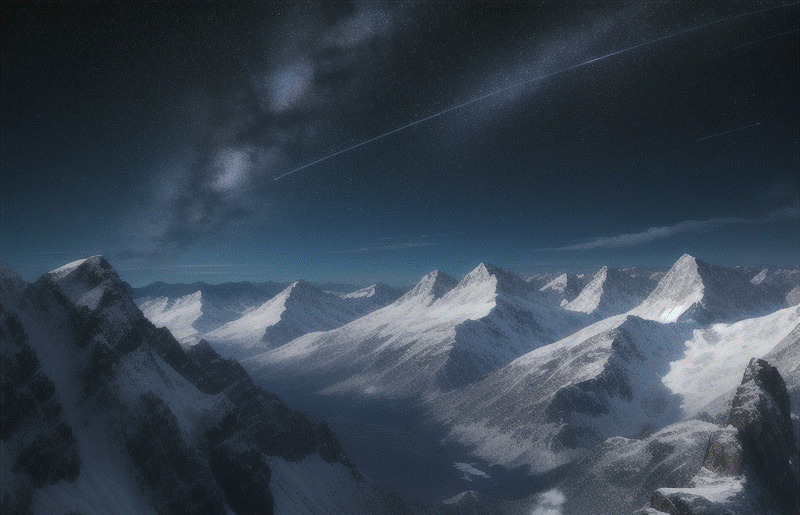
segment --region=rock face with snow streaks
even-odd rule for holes
[[[451,427],[450,437],[469,446],[482,458],[510,466],[526,465],[535,471],[550,470],[584,455],[588,448],[614,435],[632,436],[649,429],[662,427],[680,419],[680,399],[661,383],[660,378],[679,355],[688,333],[685,327],[665,325],[631,316],[619,315],[589,326],[559,341],[532,351],[467,388],[434,400],[432,411],[446,427]]]
[[[2,413],[0,417],[0,444],[2,448],[2,509],[3,513],[23,513],[28,511],[34,490],[61,481],[76,481],[80,468],[80,460],[76,441],[53,383],[43,372],[35,352],[28,343],[24,329],[16,315],[0,311],[0,370],[2,403]]]
[[[273,467],[283,470],[286,464],[318,460],[319,484],[337,485],[305,494],[298,502],[312,501],[334,513],[367,512],[377,506],[390,511],[399,504],[361,479],[325,424],[311,424],[301,413],[289,410],[278,398],[259,389],[236,362],[224,360],[205,342],[185,351],[166,329],[155,328],[133,304],[130,287],[122,281],[104,258],[97,256],[61,267],[24,289],[13,309],[2,305],[0,338],[3,354],[3,482],[4,506],[37,512],[147,512],[270,513],[288,487],[294,489],[301,478],[275,474]]]
[[[791,423],[789,399],[785,384],[777,369],[764,360],[754,358],[749,363],[732,403],[727,426],[713,433],[709,439],[702,467],[686,487],[660,488],[654,492],[650,502],[652,508],[668,513],[738,513],[753,512],[776,513],[798,513],[800,506],[797,446]]]
[[[785,383],[777,369],[764,360],[752,359],[745,372],[744,377],[734,397],[728,423],[737,429],[747,466],[751,467],[753,474],[761,480],[769,493],[776,501],[778,507],[788,513],[800,509],[798,502],[798,468],[797,449],[792,427],[789,398]]]

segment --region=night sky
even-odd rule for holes
[[[800,250],[800,51],[800,4],[773,2],[552,2],[536,3],[238,3],[232,4],[2,5],[2,133],[0,191],[0,257],[28,280],[71,260],[102,253],[135,286],[154,281],[295,280],[409,284],[435,268],[459,277],[483,260],[522,273],[616,266],[668,266],[685,252],[722,265],[798,265]]]

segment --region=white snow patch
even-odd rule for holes
[[[180,343],[185,346],[197,343],[201,335],[193,325],[203,314],[202,307],[202,294],[200,290],[196,292],[170,301],[167,297],[157,297],[144,300],[139,305],[140,311],[157,327],[166,327]]]
[[[536,503],[531,510],[531,515],[562,515],[562,507],[566,501],[566,498],[560,490],[556,489],[552,489],[536,496]]]
[[[475,467],[476,464],[472,464],[459,462],[456,462],[452,465],[458,470],[464,473],[463,479],[467,481],[472,481],[472,477],[481,477],[487,479],[491,477],[484,472],[480,470]]]
[[[88,261],[98,259],[103,257],[99,255],[89,257],[77,260],[64,265],[48,273],[54,280],[58,280],[64,278],[75,270],[83,264]]]
[[[735,389],[740,384],[742,372],[753,357],[761,358],[768,353],[793,331],[797,329],[800,322],[800,307],[794,306],[763,317],[749,319],[731,324],[715,324],[707,329],[694,331],[693,338],[686,342],[686,353],[678,360],[671,363],[669,372],[663,377],[662,382],[673,392],[683,396],[682,410],[689,416],[696,414],[711,401]]]

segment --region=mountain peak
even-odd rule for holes
[[[132,299],[132,291],[129,285],[122,280],[114,269],[104,257],[100,255],[74,261],[45,274],[42,279],[53,283],[73,303],[94,310],[99,308],[104,297],[109,294],[125,299],[125,305],[129,308],[134,305]]]
[[[50,276],[53,280],[59,280],[65,278],[79,269],[84,270],[92,269],[93,270],[114,270],[103,255],[95,255],[93,256],[73,261],[51,271],[46,275]]]
[[[294,296],[299,295],[312,295],[325,294],[323,292],[310,283],[306,281],[302,280],[298,280],[288,286],[285,290],[289,294]]]
[[[635,311],[638,316],[666,323],[687,319],[692,319],[701,323],[720,321],[731,322],[745,318],[764,315],[782,306],[782,300],[776,292],[752,284],[749,277],[738,270],[708,264],[688,254],[683,254],[660,281],[654,290]]]
[[[340,296],[345,299],[364,298],[369,298],[389,294],[394,290],[383,283],[379,282],[360,289]]]
[[[500,294],[515,296],[526,296],[534,290],[531,285],[513,273],[495,266],[481,263],[461,280],[448,296],[455,296],[463,302],[468,302],[465,298],[493,298]]]
[[[558,297],[562,298],[562,305],[575,299],[586,285],[589,279],[584,275],[579,276],[574,274],[563,273],[550,281],[539,289],[539,291],[555,293]]]
[[[421,299],[425,304],[429,304],[443,296],[458,284],[457,280],[438,270],[434,270],[421,279],[414,287],[400,298],[397,302],[400,303],[408,301],[412,299]]]

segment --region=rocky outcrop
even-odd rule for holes
[[[2,513],[23,513],[27,511],[35,489],[64,480],[73,481],[77,478],[80,467],[77,443],[60,402],[53,383],[43,372],[35,351],[29,346],[24,329],[16,316],[4,314],[0,309],[0,375],[2,382],[0,389],[0,444],[2,448]]]
[[[238,362],[222,359],[205,341],[186,351],[166,329],[153,326],[132,302],[131,290],[102,257],[97,256],[58,268],[24,289],[11,310],[0,303],[0,343],[2,347],[2,471],[2,512],[14,513],[30,511],[83,511],[87,505],[100,512],[154,510],[160,513],[272,513],[274,504],[270,463],[300,462],[310,457],[328,465],[319,469],[319,474],[338,473],[338,487],[360,490],[381,509],[388,496],[374,491],[360,476],[325,423],[311,423],[302,413],[290,410],[281,400],[256,386]],[[114,478],[116,489],[105,489],[92,478]],[[44,486],[57,483],[58,494],[38,494]],[[322,496],[321,506],[330,499]]]
[[[728,423],[737,429],[743,452],[744,460],[754,477],[758,478],[781,510],[786,513],[797,512],[800,507],[798,503],[798,459],[791,419],[789,397],[785,383],[777,369],[764,360],[753,359],[747,367],[742,381],[733,400]]]
[[[732,428],[728,427],[715,432],[710,438],[703,463],[703,466],[712,472],[725,476],[739,476],[742,472],[744,455],[744,451],[736,430]]]
[[[790,413],[789,398],[785,384],[777,369],[764,360],[754,358],[749,363],[733,400],[727,427],[715,432],[710,437],[702,467],[689,486],[681,488],[660,488],[653,493],[650,504],[653,509],[670,514],[740,513],[757,511],[772,513],[798,513],[800,509],[798,497],[798,460]]]

